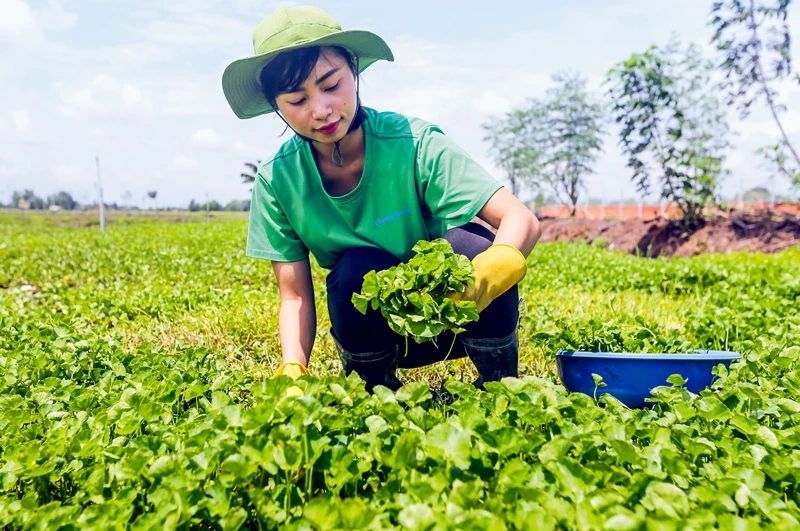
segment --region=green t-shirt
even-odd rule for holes
[[[360,246],[370,246],[386,250],[406,262],[412,255],[412,248],[417,241],[439,238],[448,230],[469,223],[502,185],[463,150],[447,138],[437,126],[416,118],[365,108],[366,118],[363,122],[366,152],[362,177],[356,188],[343,196],[330,196],[325,190],[309,144],[296,136],[285,143],[273,159],[260,164],[253,189],[246,252],[247,256],[283,262],[303,260],[311,251],[322,268],[331,269],[347,249]]]

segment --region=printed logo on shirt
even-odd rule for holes
[[[393,221],[402,217],[410,213],[411,213],[412,209],[410,207],[402,211],[397,211],[385,217],[375,219],[375,225],[379,227],[386,223]]]

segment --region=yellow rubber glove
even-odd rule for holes
[[[526,260],[520,251],[512,245],[506,244],[493,244],[485,251],[477,255],[472,261],[475,271],[475,283],[467,286],[464,292],[451,292],[446,295],[452,301],[468,300],[476,303],[478,312],[482,311],[494,300],[523,279],[527,270]]]
[[[307,369],[301,362],[285,362],[275,372],[274,377],[285,375],[290,377],[295,380],[301,376],[309,374]],[[291,386],[286,391],[286,396],[303,396],[304,394],[300,388],[296,386]]]

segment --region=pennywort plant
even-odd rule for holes
[[[407,262],[380,272],[370,271],[365,275],[361,293],[353,293],[352,302],[362,314],[366,314],[369,307],[380,312],[386,318],[391,329],[406,338],[406,346],[409,335],[417,342],[434,341],[443,332],[450,331],[457,335],[464,331],[463,325],[478,319],[476,304],[470,301],[452,301],[445,296],[448,292],[463,292],[467,285],[474,280],[474,268],[468,258],[454,252],[449,242],[441,238],[431,241],[419,241],[413,248],[415,255]]]

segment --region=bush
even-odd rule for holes
[[[604,237],[599,237],[594,240],[593,245],[598,248],[603,249],[607,248],[609,244],[610,243],[608,239]]]

